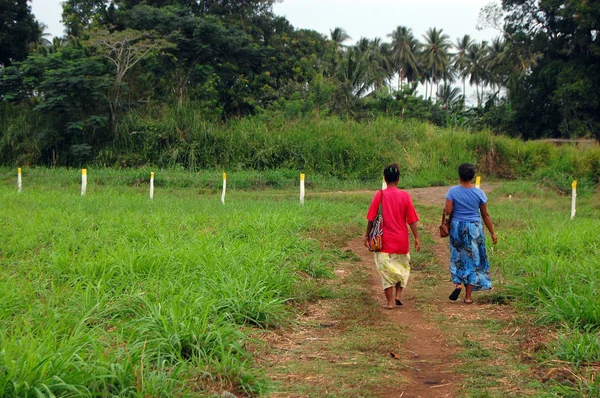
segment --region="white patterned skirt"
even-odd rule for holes
[[[410,254],[391,254],[380,252],[375,252],[375,262],[382,281],[382,285],[384,290],[390,287],[394,287],[398,282],[402,288],[406,287],[410,273]]]

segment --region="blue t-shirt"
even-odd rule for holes
[[[472,222],[477,221],[481,221],[479,206],[487,203],[487,198],[484,192],[478,188],[467,188],[460,186],[452,186],[449,190],[445,197],[453,202],[452,221]]]

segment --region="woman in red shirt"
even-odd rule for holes
[[[420,242],[417,229],[418,216],[414,208],[410,195],[406,192],[398,189],[399,177],[399,165],[395,163],[383,169],[387,188],[376,193],[367,214],[368,223],[364,243],[369,248],[369,236],[381,204],[383,222],[382,247],[381,251],[375,253],[375,262],[380,275],[387,303],[383,308],[390,309],[402,305],[401,297],[403,288],[406,287],[410,272],[410,250],[408,230],[409,225],[415,240],[415,251],[420,252]],[[394,297],[393,290],[394,286],[396,290]]]

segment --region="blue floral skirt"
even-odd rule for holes
[[[490,276],[489,264],[486,249],[483,225],[481,222],[470,222],[452,221],[450,231],[450,269],[452,280],[455,284],[473,285],[473,291],[488,290],[492,288]]]

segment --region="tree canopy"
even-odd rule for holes
[[[408,26],[391,27],[387,38],[359,38],[353,45],[347,32],[341,27],[332,28],[329,37],[314,31],[292,26],[288,20],[272,13],[273,0],[64,0],[63,9],[66,36],[48,41],[43,25],[34,20],[26,0],[0,0],[0,11],[3,17],[0,29],[0,95],[1,137],[13,137],[0,142],[0,162],[11,162],[21,157],[40,163],[67,164],[92,160],[107,152],[138,149],[122,147],[122,141],[131,142],[129,122],[134,118],[144,121],[148,131],[156,131],[156,121],[171,109],[193,109],[197,117],[214,124],[246,116],[323,117],[328,115],[367,120],[379,114],[397,118],[416,117],[436,124],[476,129],[484,127],[528,139],[542,137],[599,137],[599,57],[598,38],[600,6],[591,1],[508,0],[483,7],[479,24],[496,28],[500,35],[488,43],[475,41],[468,35],[453,39],[436,26],[417,34]],[[22,138],[32,145],[20,145],[17,155],[13,146],[2,148],[2,142],[14,142],[15,115],[26,115],[35,125],[23,129]],[[163,140],[164,145],[188,145],[183,134],[178,141]],[[475,100],[466,97],[467,84],[476,90]],[[136,137],[141,143],[157,138],[150,134]],[[33,128],[41,132],[32,137],[24,132]],[[424,86],[423,97],[416,90]]]

